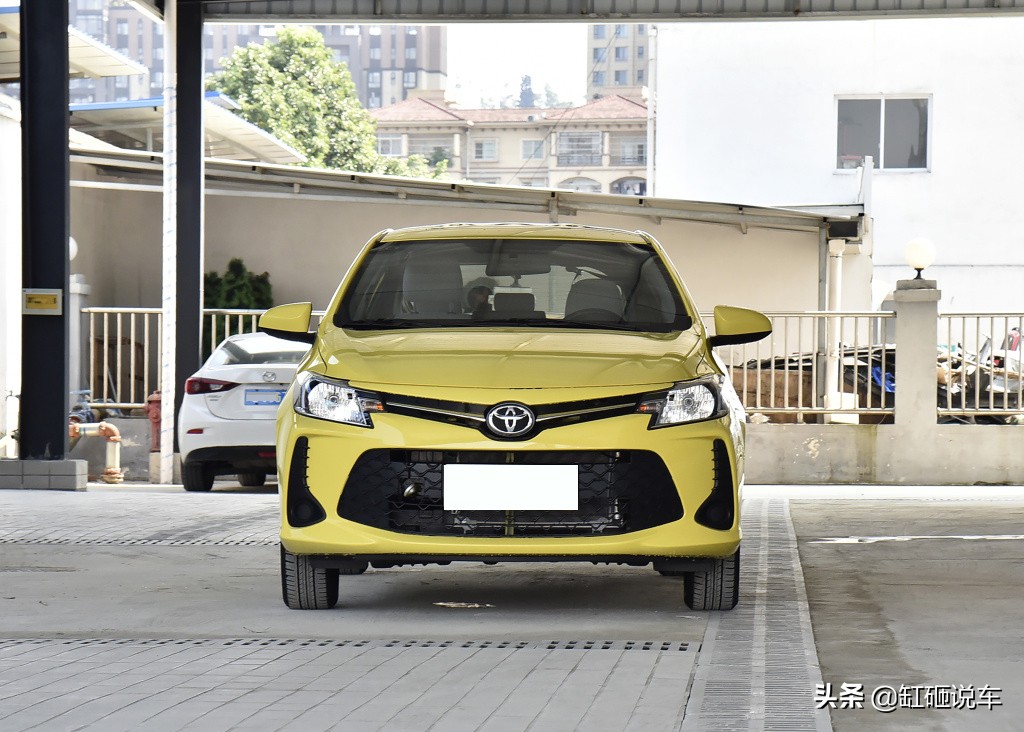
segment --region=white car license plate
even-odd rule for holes
[[[578,465],[462,464],[446,464],[444,468],[443,510],[549,510],[572,511],[578,510]]]
[[[244,402],[245,406],[276,406],[280,404],[286,391],[279,389],[265,389],[258,388],[254,389],[245,389]]]

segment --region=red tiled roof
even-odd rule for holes
[[[647,109],[643,99],[613,95],[604,97],[579,107],[543,109],[533,108],[483,109],[458,109],[421,98],[415,98],[377,109],[371,110],[371,115],[379,122],[440,122],[471,121],[475,123],[497,123],[534,122],[542,119],[572,121],[638,119],[646,119]]]

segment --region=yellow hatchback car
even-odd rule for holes
[[[714,336],[708,334],[690,297],[661,246],[647,233],[582,226],[508,223],[441,225],[380,232],[367,244],[343,280],[315,334],[310,331],[310,302],[270,308],[259,321],[269,334],[313,343],[278,413],[277,450],[282,511],[281,564],[283,599],[290,608],[326,609],[338,603],[339,576],[377,567],[467,561],[578,561],[652,566],[663,574],[684,576],[684,602],[693,609],[731,609],[739,600],[739,492],[742,484],[744,411],[713,346],[756,341],[772,330],[765,315],[740,308],[716,307]]]

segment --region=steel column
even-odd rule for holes
[[[70,172],[68,141],[68,0],[34,0],[20,4],[20,50],[22,123],[22,248],[23,288],[58,291],[62,314],[22,315],[22,381],[19,417],[21,459],[63,459],[68,451],[67,417],[69,408],[68,375],[70,266],[69,262]]]
[[[176,207],[177,223],[176,350],[174,415],[178,414],[182,401],[185,380],[198,369],[202,361],[201,338],[203,287],[204,233],[204,141],[203,108],[204,92],[203,17],[202,4],[194,0],[177,0],[177,195]]]

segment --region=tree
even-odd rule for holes
[[[272,287],[269,280],[269,273],[256,274],[248,270],[241,258],[235,258],[229,261],[226,272],[222,275],[213,270],[204,274],[204,307],[212,309],[263,309],[273,306]]]
[[[532,78],[528,75],[523,75],[521,82],[518,107],[523,108],[535,108],[535,94],[532,88]]]
[[[276,42],[237,48],[224,64],[224,70],[210,79],[210,87],[224,93],[240,105],[238,115],[277,137],[306,156],[308,166],[334,168],[363,172],[378,172],[382,166],[376,148],[374,120],[360,103],[349,70],[345,64],[334,61],[319,32],[310,28],[284,26],[278,32]]]
[[[544,100],[541,106],[545,108],[568,108],[573,106],[571,101],[562,102],[556,91],[552,88],[550,84],[545,84],[544,91]]]

